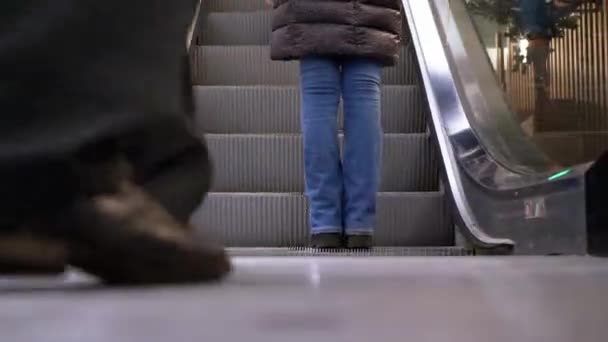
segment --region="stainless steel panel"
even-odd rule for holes
[[[494,112],[486,110],[498,106],[505,107],[498,82],[490,83],[487,75],[491,68],[490,63],[463,65],[463,53],[470,54],[465,48],[481,44],[475,34],[463,1],[425,0],[403,2],[422,74],[433,123],[442,155],[449,187],[467,235],[475,245],[486,247],[514,245],[516,253],[585,253],[585,210],[583,173],[588,166],[582,165],[561,178],[549,182],[552,170],[560,170],[549,163],[544,164],[542,155],[534,157],[536,149],[527,144],[521,133],[514,130],[517,125],[509,121],[508,113]],[[478,132],[488,128],[504,137],[519,136],[511,146],[508,140],[494,139]],[[471,56],[478,58],[485,57],[485,51]],[[496,148],[495,143],[503,145]]]

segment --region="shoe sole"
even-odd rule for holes
[[[66,244],[57,240],[49,239],[28,234],[22,233],[15,233],[13,234],[0,234],[0,274],[9,275],[57,275],[65,272],[68,258],[68,252]]]

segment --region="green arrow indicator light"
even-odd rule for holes
[[[562,171],[561,171],[552,175],[553,176],[548,177],[549,182],[550,181],[553,181],[557,179],[561,178],[571,173],[572,170],[571,169],[567,169]]]

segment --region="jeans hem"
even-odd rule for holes
[[[359,228],[355,229],[346,229],[345,232],[346,235],[354,236],[358,236],[373,235],[374,231],[374,229],[370,228]]]
[[[341,234],[343,231],[342,227],[335,227],[327,226],[329,227],[324,227],[312,228],[310,232],[314,235],[321,234]]]

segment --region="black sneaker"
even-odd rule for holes
[[[350,249],[367,249],[372,248],[373,244],[373,237],[370,235],[352,235],[346,237],[346,247]]]
[[[332,249],[343,248],[343,242],[342,235],[337,233],[323,233],[321,234],[313,234],[311,238],[311,247],[315,248]]]

